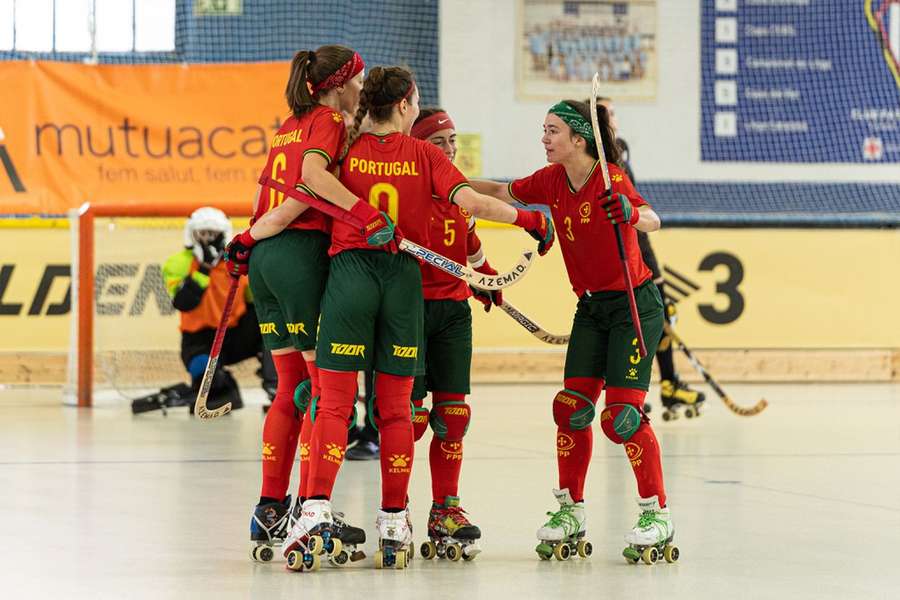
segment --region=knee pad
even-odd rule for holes
[[[454,442],[461,441],[466,433],[470,422],[471,408],[464,400],[453,400],[435,403],[429,417],[429,423],[436,436],[441,440]]]
[[[315,423],[317,409],[317,405],[320,399],[320,396],[316,396],[311,398],[309,411],[311,423]],[[355,429],[357,422],[357,412],[356,403],[354,402],[348,421],[348,430]]]
[[[560,427],[578,431],[589,427],[595,416],[595,402],[578,391],[563,388],[555,397],[553,403],[553,415],[555,423]]]
[[[201,378],[204,374],[209,358],[209,354],[202,354],[193,357],[189,363],[187,369],[192,378],[192,379]]]
[[[305,379],[298,384],[294,390],[293,399],[294,405],[301,416],[305,414],[310,403],[312,386],[310,379]]]
[[[429,409],[421,405],[422,399],[411,403],[412,420],[414,432],[414,441],[417,441],[422,438],[429,425]]]
[[[601,414],[600,423],[604,434],[612,441],[617,444],[623,444],[635,434],[642,424],[643,420],[643,412],[631,404],[614,403],[605,407]]]

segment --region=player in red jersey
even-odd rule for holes
[[[460,504],[458,490],[463,453],[463,438],[468,428],[471,412],[465,398],[470,392],[470,372],[472,353],[472,318],[467,299],[474,294],[488,311],[494,302],[502,303],[502,292],[489,292],[472,289],[462,280],[429,265],[421,265],[424,303],[424,341],[419,357],[424,360],[425,374],[416,377],[412,393],[415,440],[421,439],[430,423],[433,430],[429,454],[433,499],[427,529],[430,540],[422,544],[422,555],[427,558],[442,557],[471,560],[480,550],[476,544],[481,535],[480,529],[469,521]],[[481,243],[475,231],[475,219],[455,204],[434,203],[431,218],[431,249],[460,263],[470,262],[478,272],[497,274],[481,253]],[[413,137],[427,141],[441,149],[450,161],[454,161],[457,152],[455,126],[449,115],[440,108],[422,109],[411,131]],[[432,394],[431,412],[423,404],[429,390]]]
[[[271,546],[285,538],[290,518],[290,497],[286,495],[298,440],[307,441],[312,428],[303,416],[311,393],[315,396],[318,383],[314,365],[317,328],[321,298],[327,278],[330,220],[323,214],[268,188],[258,188],[251,227],[234,238],[228,248],[229,264],[233,275],[248,273],[264,344],[271,350],[278,375],[278,388],[263,429],[262,470],[262,490],[250,524],[254,559],[272,560]],[[293,60],[285,94],[292,113],[274,137],[262,175],[293,186],[301,183],[313,192],[333,195],[348,209],[359,203],[332,174],[338,156],[344,149],[347,133],[340,111],[354,112],[358,105],[364,70],[363,60],[354,50],[341,46],[323,46],[314,51],[298,51]],[[301,445],[301,484],[294,513],[298,513],[306,492],[307,458]],[[364,541],[364,533],[359,528],[347,528],[347,546]],[[381,218],[377,211],[363,203],[361,207],[363,219]],[[295,406],[295,390],[300,394]]]
[[[405,567],[411,536],[407,505],[407,492],[413,457],[413,429],[409,400],[421,345],[423,305],[419,264],[407,254],[373,249],[363,230],[335,220],[332,232],[331,269],[323,301],[317,360],[323,394],[317,404],[312,440],[309,495],[300,520],[310,534],[330,530],[330,496],[346,447],[346,426],[356,395],[356,373],[372,365],[376,373],[374,414],[381,438],[382,500],[376,523],[380,540],[375,566]],[[553,226],[540,212],[519,210],[475,192],[464,177],[435,146],[407,135],[418,113],[418,91],[410,73],[403,68],[373,68],[365,83],[355,124],[369,116],[373,128],[353,142],[342,163],[340,181],[355,195],[366,199],[412,241],[429,246],[432,204],[453,202],[481,218],[520,225],[539,241],[539,253],[546,253],[553,241]]]
[[[474,187],[504,200],[548,205],[559,232],[560,246],[572,288],[579,298],[566,359],[564,388],[553,399],[553,413],[557,428],[557,448],[560,490],[553,490],[561,506],[538,532],[538,554],[543,558],[567,558],[573,549],[585,557],[591,550],[585,539],[584,485],[592,450],[592,423],[599,394],[606,386],[605,407],[599,420],[606,436],[623,446],[637,479],[641,516],[633,530],[626,535],[628,558],[633,558],[635,552],[665,550],[670,558],[673,529],[666,501],[658,442],[643,409],[656,345],[663,329],[663,304],[637,244],[637,231],[652,232],[660,227],[659,217],[635,190],[621,165],[619,150],[604,106],[597,108],[603,142],[613,189],[605,190],[587,104],[568,99],[553,106],[545,118],[543,141],[549,165],[507,186],[491,182],[477,182]],[[614,224],[621,229],[648,354],[641,358],[630,314],[621,262],[618,255]]]

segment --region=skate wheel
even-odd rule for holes
[[[304,570],[304,565],[303,554],[299,551],[296,550],[289,552],[286,558],[286,566],[289,570],[300,572]]]
[[[672,563],[677,562],[680,556],[680,552],[677,546],[670,545],[666,545],[663,552],[663,555],[667,563]]]
[[[667,422],[673,420],[673,415],[670,410],[666,410],[662,413],[662,417],[663,421]]]
[[[422,557],[427,560],[434,559],[437,555],[437,550],[436,546],[433,542],[429,541],[421,544],[420,551]]]
[[[364,559],[366,556],[365,552],[360,550],[355,550],[350,553],[350,562],[356,562]]]
[[[406,549],[401,549],[403,550],[398,550],[395,554],[394,569],[403,569],[407,567],[407,558],[408,554]]]
[[[632,547],[627,547],[622,551],[623,556],[629,564],[637,564],[641,557],[640,553],[636,549]]]
[[[336,565],[341,566],[345,565],[350,559],[350,556],[348,552],[343,550],[330,558],[331,562]]]
[[[584,558],[591,556],[592,552],[592,543],[582,540],[577,543],[576,547],[576,551],[579,557]]]
[[[384,569],[384,555],[383,551],[379,549],[375,552],[374,557],[375,569]]]
[[[311,571],[316,571],[320,569],[321,563],[320,554],[312,554],[306,556],[303,563],[304,569]]]
[[[309,553],[314,554],[321,554],[324,550],[324,541],[319,535],[314,535],[309,538],[308,543],[308,549]]]
[[[474,560],[477,555],[481,552],[480,548],[474,545],[470,545],[463,548],[463,560],[468,562]]]
[[[687,407],[684,412],[686,417],[690,419],[691,418],[693,418],[697,414],[694,408],[692,407]]]
[[[552,558],[553,554],[553,550],[548,544],[540,543],[535,549],[541,560],[548,561]]]
[[[462,557],[462,550],[459,544],[448,544],[446,550],[446,555],[447,559],[453,562],[459,561]]]
[[[553,554],[556,559],[560,561],[564,561],[568,560],[571,556],[571,549],[567,543],[560,543],[559,545],[555,546],[553,550]]]
[[[330,550],[328,551],[329,556],[333,557],[341,554],[343,550],[343,546],[342,541],[338,538],[330,538],[329,543]]]
[[[656,563],[659,557],[659,553],[656,547],[652,546],[644,549],[641,554],[641,558],[646,565],[652,565]]]

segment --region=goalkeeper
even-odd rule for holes
[[[210,350],[232,280],[222,260],[224,245],[232,236],[231,223],[222,211],[211,207],[203,207],[193,212],[184,228],[184,249],[170,256],[163,267],[164,280],[174,307],[180,312],[181,358],[191,377],[191,393],[187,401],[193,414],[195,401],[209,357]],[[249,358],[257,357],[262,365],[257,372],[270,399],[277,383],[271,356],[263,352],[261,336],[247,280],[241,278],[219,359],[221,365],[231,365]],[[243,404],[237,382],[228,370],[220,367],[214,375],[208,398],[208,407],[213,410],[231,401],[233,410],[242,408]]]

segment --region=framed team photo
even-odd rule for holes
[[[518,99],[543,100],[583,96],[586,83],[590,82],[595,71],[600,74],[604,94],[622,100],[653,100],[656,94],[657,62],[657,0],[518,0],[516,42],[517,95]]]

